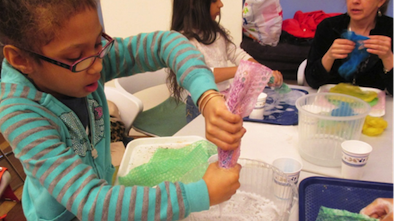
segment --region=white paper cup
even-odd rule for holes
[[[373,149],[372,146],[365,142],[357,140],[348,140],[341,143],[342,151],[342,177],[348,179],[357,179],[357,180],[362,178],[364,172],[364,168],[368,160],[369,155]]]
[[[286,175],[284,177],[282,173],[282,175],[277,173],[274,173],[274,194],[278,197],[283,199],[287,199],[291,197],[291,188],[289,182],[293,183],[293,184],[297,185],[299,178],[300,172],[302,168],[302,163],[296,159],[287,157],[282,157],[284,158],[279,158],[275,160],[274,160],[272,165],[281,171]]]

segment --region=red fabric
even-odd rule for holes
[[[0,220],[5,221],[6,221],[6,218],[7,214],[3,214],[5,215],[0,216]]]
[[[4,191],[2,195],[1,197],[0,195],[0,199],[8,199],[18,202],[20,201],[16,195],[15,195],[13,190],[12,189],[10,185],[8,185]],[[8,170],[7,168],[3,167],[1,167],[0,176],[0,180],[1,180],[3,175],[6,170]],[[1,220],[1,216],[0,218]]]
[[[319,23],[326,18],[339,15],[343,13],[326,13],[322,10],[318,10],[318,11],[307,12],[305,13],[301,11],[297,11],[295,14],[293,19],[287,19],[283,21],[282,26],[282,30],[287,32],[292,35],[296,37],[303,38],[313,38],[315,34],[316,28]]]
[[[2,177],[4,173],[4,172],[8,170],[6,167],[0,167],[1,168],[0,175],[0,181]]]
[[[20,201],[16,195],[15,194],[10,185],[8,185],[5,190],[2,196],[1,195],[1,199],[8,199],[16,202],[20,202]]]

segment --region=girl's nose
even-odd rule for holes
[[[103,67],[102,63],[102,59],[98,58],[96,58],[92,65],[88,68],[87,73],[90,74],[95,74],[99,72],[101,72],[101,71]]]
[[[219,1],[218,6],[220,8],[222,8],[224,5],[222,1],[221,0],[217,0]]]

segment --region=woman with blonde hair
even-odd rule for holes
[[[360,86],[377,88],[386,91],[391,94],[393,93],[393,49],[392,45],[393,33],[393,18],[385,15],[390,0],[347,0],[347,13],[337,16],[325,19],[318,25],[307,60],[307,66],[305,72],[305,77],[308,84],[313,88],[317,88],[325,84],[336,84],[342,82],[347,82]],[[365,36],[369,38],[361,43],[368,53],[367,58],[358,65],[357,69],[350,78],[345,78],[339,74],[338,70],[340,66],[348,60],[349,55],[355,47],[356,43],[348,39],[341,38],[342,32],[351,31],[358,35]]]

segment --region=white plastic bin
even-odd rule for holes
[[[296,101],[296,105],[299,115],[298,127],[299,135],[299,141],[298,145],[300,156],[307,161],[320,166],[333,167],[341,167],[341,149],[340,144],[345,140],[358,140],[361,134],[362,128],[365,118],[370,111],[371,107],[368,103],[358,98],[348,95],[333,93],[317,93],[303,96]]]

